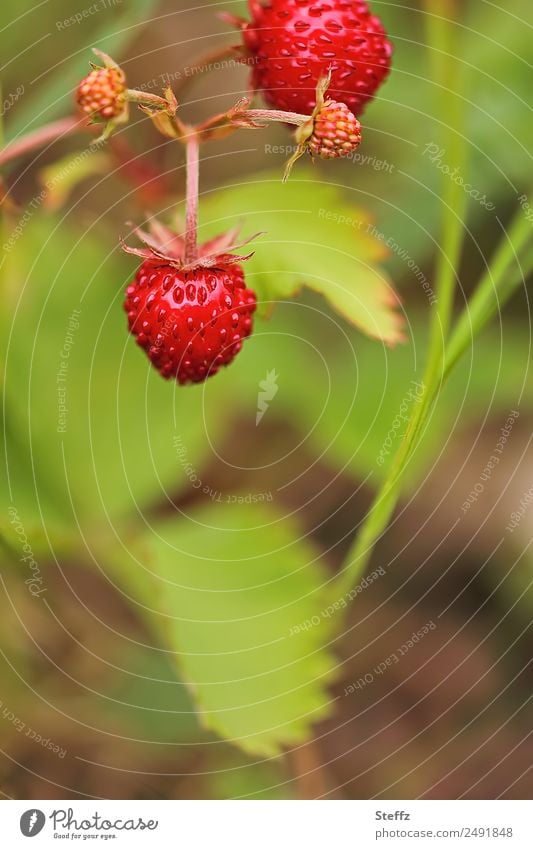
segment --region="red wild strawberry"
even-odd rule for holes
[[[243,269],[239,263],[249,258],[228,254],[237,231],[224,235],[202,246],[198,259],[189,265],[183,264],[184,240],[157,222],[153,222],[150,234],[136,231],[148,247],[140,249],[124,248],[128,251],[144,258],[132,284],[127,287],[124,307],[128,317],[129,329],[164,378],[175,378],[181,384],[202,382],[232,361],[242,348],[243,340],[251,334],[256,303],[255,293],[246,287]]]
[[[360,115],[389,73],[392,53],[392,47],[380,19],[371,13],[368,3],[361,0],[266,0],[264,5],[257,0],[249,0],[252,19],[250,23],[227,15],[226,19],[237,23],[243,31],[244,43],[253,60],[252,83],[254,89],[261,90],[266,101],[274,109],[309,114],[315,106],[315,88],[319,79],[331,68],[332,72],[331,99],[346,104],[354,115]]]

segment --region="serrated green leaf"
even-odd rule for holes
[[[324,573],[313,547],[300,537],[288,521],[266,506],[258,504],[238,505],[223,503],[206,507],[187,518],[161,525],[141,542],[143,562],[154,575],[151,606],[155,608],[159,627],[164,627],[184,677],[193,689],[201,721],[211,730],[249,752],[269,756],[280,752],[282,748],[309,739],[313,722],[326,716],[333,701],[326,688],[332,677],[335,663],[324,647],[329,633],[328,621],[321,616]],[[303,629],[302,624],[313,620],[315,625]]]
[[[271,309],[275,300],[293,298],[304,285],[321,294],[337,312],[369,336],[394,344],[403,339],[402,323],[398,310],[399,303],[392,284],[379,262],[387,257],[388,253],[381,240],[373,235],[373,225],[367,214],[336,186],[325,183],[318,172],[309,176],[295,175],[288,184],[282,184],[278,174],[261,174],[247,178],[246,183],[218,190],[215,196],[204,200],[202,211],[203,221],[209,223],[209,228],[221,229],[232,219],[244,218],[249,228],[267,232],[255,244],[255,255],[248,264],[264,309]]]

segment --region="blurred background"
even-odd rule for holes
[[[160,137],[138,111],[107,147],[89,151],[87,135],[71,136],[3,167],[2,349],[3,426],[0,663],[0,788],[5,798],[528,798],[532,788],[531,656],[533,476],[530,306],[526,286],[473,344],[437,401],[392,524],[374,551],[369,579],[346,609],[329,614],[320,594],[338,570],[403,433],[396,416],[422,378],[442,211],[443,117],[433,83],[421,2],[373,2],[395,45],[393,73],[363,117],[364,141],[354,161],[298,165],[287,188],[279,182],[291,139],[284,126],[237,134],[202,149],[201,236],[244,220],[247,233],[266,230],[247,269],[247,282],[262,292],[271,276],[305,284],[307,241],[322,247],[319,273],[334,284],[351,273],[366,281],[369,268],[398,289],[407,341],[392,349],[354,328],[318,294],[304,290],[262,317],[233,366],[202,386],[181,388],[162,380],[127,333],[121,297],[137,266],[117,242],[150,214],[183,213],[184,155],[179,146]],[[6,142],[72,112],[73,92],[97,45],[122,63],[130,86],[159,93],[165,79],[177,88],[184,119],[197,121],[228,108],[247,90],[247,69],[230,62],[206,77],[190,77],[196,55],[236,40],[216,12],[246,13],[245,4],[146,0],[49,0],[40,4],[2,0],[0,41],[3,129]],[[458,61],[466,70],[467,125],[470,199],[458,280],[457,310],[464,305],[523,195],[531,196],[531,0],[458,4]],[[276,733],[278,708],[296,718],[286,735]],[[286,675],[261,679],[266,656]],[[270,401],[258,422],[259,397],[266,380]]]

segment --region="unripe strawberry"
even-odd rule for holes
[[[337,158],[350,155],[357,149],[361,141],[361,126],[358,120],[344,103],[328,100],[313,119],[313,130],[307,141],[308,150],[311,155],[327,159]]]
[[[295,152],[286,165],[284,180],[287,180],[294,164],[305,153],[325,159],[332,159],[350,155],[357,149],[361,142],[361,126],[357,118],[344,103],[325,98],[331,82],[332,75],[330,70],[327,75],[320,78],[317,85],[315,94],[316,104],[312,114],[309,118],[303,117],[295,133],[297,147]],[[296,115],[295,119],[301,117]]]
[[[124,111],[126,100],[126,83],[123,71],[117,67],[106,67],[102,68],[94,68],[81,82],[78,86],[76,100],[82,111],[92,118],[107,121],[120,116]]]

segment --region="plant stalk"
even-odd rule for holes
[[[76,132],[86,131],[88,126],[85,118],[80,118],[76,116],[71,116],[50,123],[18,139],[13,141],[0,151],[0,166],[16,158],[27,154],[37,149],[55,141],[71,133]]]
[[[197,236],[198,228],[199,170],[199,137],[195,131],[187,137],[186,146],[187,163],[186,192],[186,215],[185,264],[193,263],[197,258],[198,248],[198,240]]]
[[[140,104],[140,105],[151,106],[157,108],[168,109],[168,103],[166,99],[154,94],[134,89],[128,89],[126,92],[128,102]]]
[[[300,126],[310,120],[311,116],[293,112],[286,112],[281,110],[247,109],[244,113],[245,118],[247,119],[271,122],[278,122]]]
[[[457,362],[466,351],[474,338],[485,326],[492,317],[505,303],[531,270],[531,261],[517,274],[510,277],[509,273],[513,265],[521,260],[521,256],[525,249],[533,243],[533,232],[531,224],[527,219],[522,210],[518,210],[495,255],[458,320],[446,351],[445,376],[447,376]]]
[[[443,214],[441,248],[437,261],[436,276],[437,303],[430,320],[428,357],[423,379],[424,392],[419,404],[415,405],[404,437],[385,480],[375,497],[361,528],[348,552],[343,566],[329,592],[333,602],[348,594],[363,574],[372,555],[375,545],[388,526],[400,496],[402,480],[413,452],[419,441],[445,375],[444,368],[445,350],[452,314],[456,280],[456,270],[461,256],[467,199],[461,185],[443,175]],[[466,140],[460,129],[464,126],[464,104],[455,93],[461,90],[457,63],[453,59],[454,32],[452,22],[435,15],[435,3],[427,0],[428,12],[428,41],[432,54],[434,81],[442,100],[442,114],[447,116],[447,150],[452,164],[461,170],[466,161]]]

